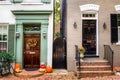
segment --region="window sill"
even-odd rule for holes
[[[116,45],[120,45],[120,41],[119,40],[116,44]]]
[[[39,2],[34,3],[36,2],[32,3],[28,2],[24,2],[20,4],[25,5],[43,5],[43,3],[37,3]]]
[[[10,5],[13,4],[9,1],[0,1],[0,5]]]

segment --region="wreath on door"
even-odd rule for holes
[[[36,47],[37,43],[37,40],[34,38],[30,39],[29,40],[28,38],[27,43],[30,47]]]

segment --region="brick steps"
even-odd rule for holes
[[[81,71],[93,71],[94,68],[94,71],[100,71],[111,70],[111,66],[82,66],[80,67]],[[77,70],[79,70],[79,67],[77,67]]]
[[[31,71],[21,70],[23,71],[19,73],[15,73],[15,76],[20,77],[28,77],[26,78],[38,77],[44,74],[44,72],[35,71]]]
[[[98,77],[109,76],[113,74],[112,71],[82,71],[80,74],[81,79],[82,78],[89,77]]]
[[[108,62],[109,61],[103,60],[96,60],[92,61],[85,61],[81,62],[80,71],[79,73],[79,69],[78,62],[76,62],[77,67],[76,65],[77,70],[77,74],[78,76],[79,74],[80,78],[89,77],[95,77],[104,76],[108,76],[113,75],[112,69]]]

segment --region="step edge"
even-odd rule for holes
[[[82,68],[91,68],[95,67],[95,68],[97,67],[100,68],[98,67],[103,68],[106,67],[104,68],[108,67],[106,68],[110,67],[111,69],[111,66],[79,66]],[[79,67],[78,65],[77,67]]]
[[[80,71],[80,73],[114,73],[111,71]]]

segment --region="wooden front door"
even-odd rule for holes
[[[88,56],[96,56],[96,20],[83,20],[83,24],[82,22],[83,26],[82,25],[83,29],[83,34],[82,32],[83,39],[82,37],[83,41],[82,39],[82,44],[85,48],[86,52],[85,50],[85,55]]]
[[[40,62],[40,35],[38,34],[24,34],[24,68],[39,68]]]

